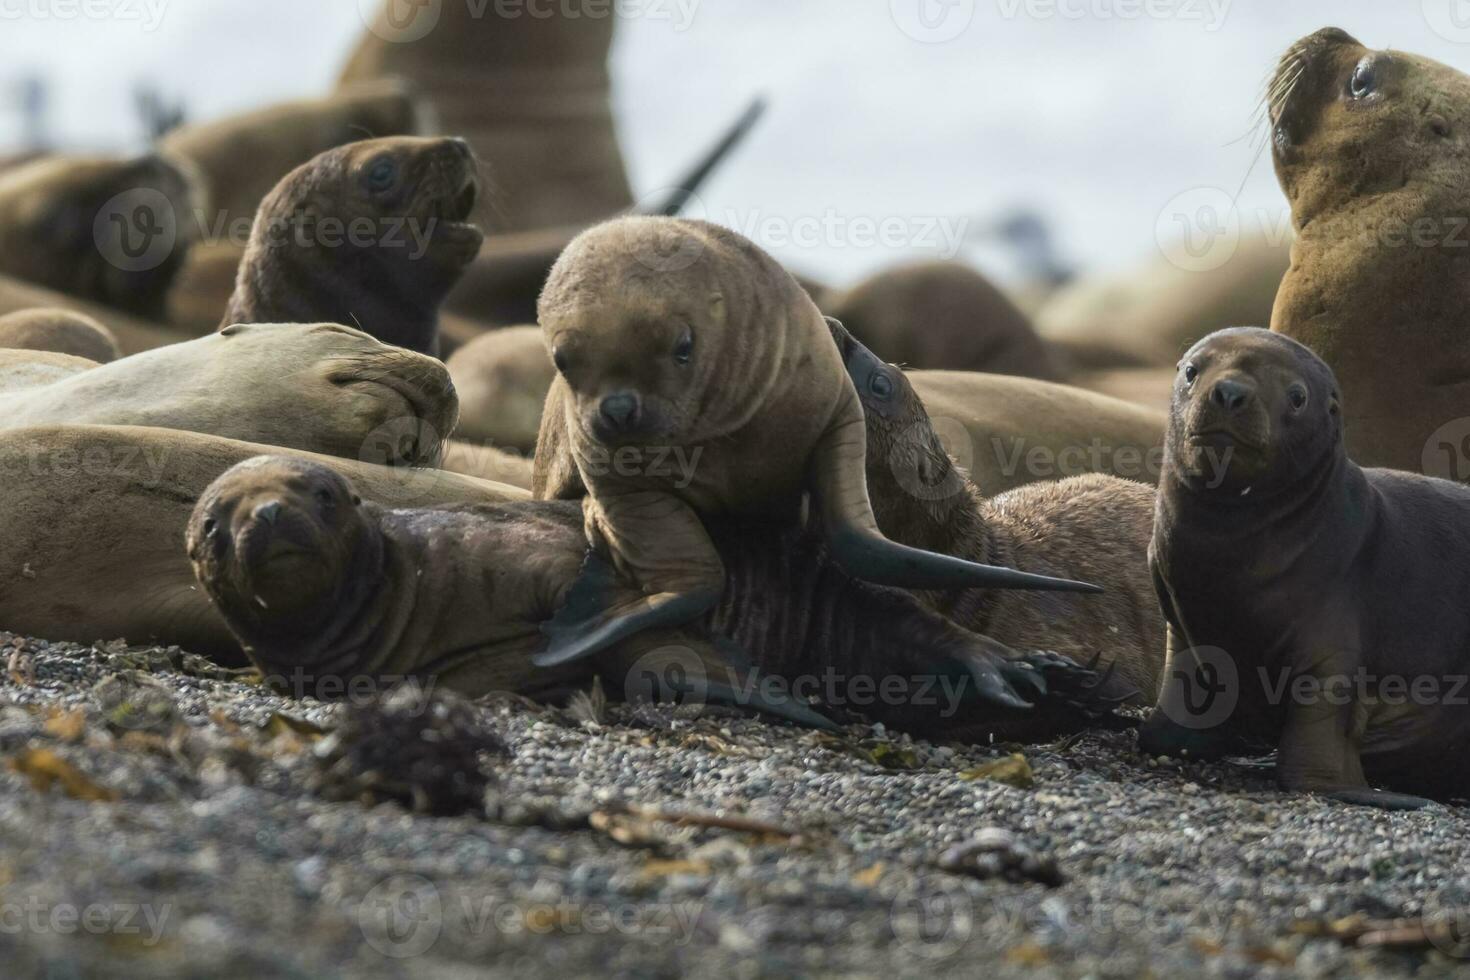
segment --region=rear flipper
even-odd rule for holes
[[[1430,805],[1432,801],[1421,797],[1367,788],[1360,788],[1336,791],[1324,794],[1327,798],[1353,805],[1364,806],[1393,811],[1408,811],[1420,809]]]

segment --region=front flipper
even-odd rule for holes
[[[1324,795],[1328,798],[1347,804],[1370,807],[1392,811],[1409,811],[1421,809],[1432,804],[1432,800],[1405,794],[1363,788],[1335,791]]]
[[[619,642],[649,630],[682,626],[710,610],[718,601],[724,586],[724,567],[697,514],[676,497],[656,492],[641,492],[606,498],[584,498],[587,532],[593,547],[561,610],[541,630],[551,639],[548,648],[533,659],[538,667],[558,666],[600,652]],[[596,549],[600,542],[613,555],[616,567],[599,558]],[[618,568],[625,569],[631,582],[619,575]]]
[[[824,531],[833,557],[851,576],[877,584],[916,590],[936,590],[954,588],[984,588],[1091,593],[1104,591],[1095,585],[972,562],[903,545],[887,538],[879,530],[868,495],[865,471],[866,425],[861,404],[849,379],[845,379],[846,393],[833,425],[824,434],[815,449],[811,470],[811,488],[820,509]]]

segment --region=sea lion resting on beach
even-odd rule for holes
[[[1342,31],[1329,27],[1297,42],[1282,59],[1271,90],[1272,151],[1278,178],[1291,206],[1297,237],[1271,320],[1272,329],[1308,346],[1326,361],[1343,387],[1348,456],[1361,464],[1423,472],[1428,461],[1434,475],[1464,475],[1460,446],[1470,405],[1470,336],[1463,327],[1470,289],[1470,77],[1432,60],[1400,51],[1371,51]],[[1448,423],[1458,423],[1447,437],[1435,434]],[[1453,452],[1446,470],[1441,442]]]
[[[556,373],[538,326],[519,326],[491,331],[457,351],[445,362],[460,398],[461,416],[456,436],[531,454],[535,449],[545,399]]]
[[[171,328],[161,322],[134,316],[112,308],[29,283],[0,273],[0,315],[39,309],[58,309],[76,312],[101,324],[113,335],[123,356],[191,339],[186,333]]]
[[[434,359],[377,342],[359,331],[333,324],[237,325],[218,334],[134,356],[48,384],[0,395],[0,429],[51,424],[135,425],[182,429],[228,438],[393,464],[434,465],[457,416],[457,402],[446,370]]]
[[[400,137],[349,144],[320,155],[285,176],[260,206],[232,297],[220,324],[337,322],[352,324],[384,342],[423,353],[436,353],[440,304],[478,251],[484,235],[468,221],[478,194],[475,160],[464,140]]]
[[[984,497],[947,454],[910,380],[899,368],[881,360],[834,322],[833,331],[867,418],[867,481],[874,512],[883,534],[904,544],[985,564],[1003,564],[1024,571],[1097,583],[1105,590],[1099,596],[964,589],[921,593],[922,600],[960,625],[1010,645],[1048,649],[1083,663],[1096,660],[1099,669],[1113,670],[1139,703],[1154,703],[1163,662],[1164,624],[1149,572],[1147,551],[1152,531],[1154,489],[1142,483],[1099,474],[1028,485],[991,498]]]
[[[543,657],[548,664],[587,655],[644,629],[677,626],[710,610],[719,600],[726,573],[701,519],[760,517],[796,522],[804,490],[809,492],[836,561],[857,578],[898,587],[1008,587],[1091,591],[1091,586],[979,565],[902,546],[883,537],[871,512],[864,474],[864,413],[823,316],[797,282],[766,253],[738,234],[708,223],[636,216],[607,223],[580,235],[559,259],[542,295],[540,322],[558,374],[549,395],[537,452],[534,492],[542,499],[583,499],[588,538],[637,589],[618,607],[590,611],[585,624],[566,624]]]
[[[86,359],[101,364],[112,362],[121,356],[116,339],[108,329],[91,317],[69,310],[57,308],[36,308],[0,315],[0,349],[47,351]]]
[[[0,174],[0,272],[76,297],[147,318],[162,318],[166,295],[196,235],[193,220],[195,186],[186,172],[158,155],[128,160],[97,157],[50,156]]]
[[[345,689],[355,677],[430,677],[472,697],[501,689],[546,695],[587,681],[590,667],[537,668],[531,657],[546,642],[540,625],[568,605],[619,603],[588,591],[626,591],[606,567],[600,581],[583,571],[587,552],[581,510],[574,501],[485,504],[451,508],[391,510],[363,501],[351,482],[330,469],[301,460],[266,457],[239,464],[219,479],[200,500],[188,528],[189,553],[201,582],[261,670],[291,679],[309,693],[326,680]],[[976,739],[1031,723],[1024,706],[1045,697],[1048,678],[1084,675],[1052,655],[1017,655],[924,609],[910,595],[857,583],[841,573],[801,531],[731,529],[720,541],[732,575],[719,605],[690,632],[659,632],[636,638],[601,664],[627,666],[659,646],[682,645],[701,686],[712,696],[741,698],[738,672],[725,665],[710,636],[727,632],[751,658],[749,679],[771,674],[789,679],[829,671],[846,678],[914,680],[914,686],[878,699],[864,713],[907,729]],[[751,687],[749,706],[818,724],[823,720],[794,699],[764,695],[760,684]],[[948,681],[958,693],[949,712],[920,700],[919,678]],[[638,681],[613,672],[608,687],[621,693]]]
[[[1470,682],[1470,487],[1397,471],[1359,468],[1344,450],[1344,403],[1329,367],[1302,344],[1260,329],[1234,329],[1213,334],[1185,355],[1176,386],[1150,559],[1168,624],[1169,661],[1159,706],[1141,733],[1140,746],[1149,753],[1215,757],[1229,750],[1236,735],[1251,735],[1279,743],[1277,778],[1283,788],[1389,808],[1422,805],[1422,800],[1368,790],[1369,782],[1441,798],[1470,795]]]
[[[0,478],[6,490],[0,510],[0,620],[8,630],[43,638],[84,643],[121,636],[135,643],[170,644],[226,662],[243,662],[239,646],[198,586],[185,552],[185,529],[196,500],[219,475],[239,462],[267,453],[313,459],[347,475],[362,492],[385,506],[415,507],[529,499],[525,492],[441,471],[382,466],[174,430],[130,427],[64,425],[0,431]]]

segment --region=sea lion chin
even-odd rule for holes
[[[424,353],[436,350],[440,304],[478,252],[484,236],[469,220],[479,194],[477,162],[464,140],[398,137],[353,143],[324,153],[285,176],[261,205],[222,325],[267,322],[350,322],[387,343]]]

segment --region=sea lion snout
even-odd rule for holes
[[[1232,414],[1238,413],[1249,405],[1255,394],[1255,384],[1241,375],[1219,379],[1211,389],[1210,400],[1222,411]]]
[[[599,414],[602,424],[616,432],[624,432],[636,426],[642,413],[642,399],[635,391],[620,391],[604,397],[599,405]]]

